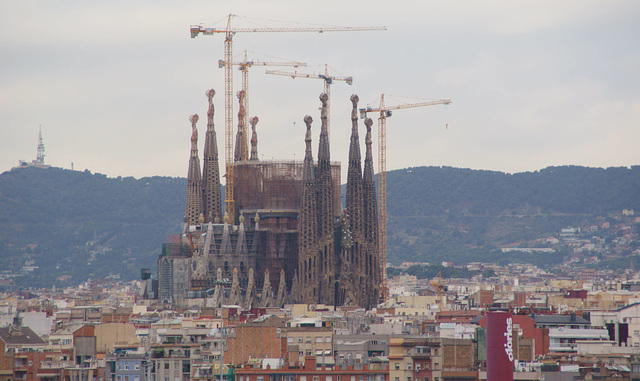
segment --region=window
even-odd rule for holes
[[[311,343],[311,338],[312,337],[308,336],[305,338],[305,342],[307,343]]]
[[[407,363],[407,370],[412,370],[412,365],[411,363]],[[409,379],[408,381],[410,381]]]
[[[331,336],[327,336],[325,339],[326,344],[327,343],[331,343],[332,336],[331,338]]]
[[[170,369],[170,364],[169,362],[165,362],[164,365],[164,369],[166,370]]]
[[[139,370],[140,368],[140,364],[141,363],[137,362],[135,364],[135,370]]]
[[[395,365],[395,370],[399,370],[400,368],[399,362],[397,362],[393,365]]]
[[[293,343],[294,341],[293,337],[288,337],[287,339],[287,343]]]
[[[315,342],[317,343],[321,343],[323,342],[323,338],[322,336],[318,336],[315,338]]]
[[[297,340],[298,343],[303,343],[303,337],[298,337]]]
[[[305,355],[310,356],[312,354],[311,351],[312,350],[306,350]]]
[[[257,376],[257,381],[264,381],[264,377],[262,376]]]

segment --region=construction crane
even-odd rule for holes
[[[227,23],[225,29],[208,28],[198,25],[191,25],[190,30],[191,38],[196,38],[199,34],[208,35],[224,34],[225,38],[224,45],[224,62],[233,62],[233,38],[236,33],[268,33],[291,32],[345,32],[386,30],[385,26],[369,27],[300,27],[280,28],[260,27],[238,28],[232,27],[231,23],[232,19],[236,15],[228,14]],[[233,184],[234,180],[233,167],[234,158],[233,151],[233,80],[232,65],[225,65],[225,148],[226,170],[225,203],[225,208],[231,224],[235,224],[235,208]]]
[[[443,104],[447,105],[452,103],[450,99],[436,100],[414,103],[403,104],[392,106],[385,106],[384,93],[380,98],[380,102],[378,107],[372,107],[362,108],[359,110],[361,118],[365,118],[367,113],[374,112],[379,113],[378,122],[378,186],[379,220],[380,258],[382,284],[381,288],[383,300],[386,300],[388,296],[387,275],[386,271],[387,249],[387,208],[386,185],[386,119],[392,116],[392,111],[402,109],[438,105]]]
[[[328,69],[328,65],[326,63],[324,66],[324,74],[319,74],[299,73],[296,71],[292,72],[273,70],[266,70],[265,73],[270,74],[288,76],[295,78],[299,77],[303,78],[307,78],[320,79],[324,80],[324,93],[327,94],[327,116],[328,114],[327,123],[327,129],[329,139],[330,137],[330,85],[335,81],[345,81],[348,85],[352,85],[353,79],[351,76],[347,77],[329,75]]]
[[[443,306],[444,302],[443,297],[443,292],[447,290],[447,286],[443,285],[442,275],[440,271],[436,276],[439,280],[433,280],[429,281],[429,283],[435,290],[437,294],[438,298],[438,303],[440,311],[442,311]]]
[[[247,49],[244,52],[244,60],[239,62],[231,62],[230,66],[237,66],[242,73],[242,90],[244,90],[243,105],[245,110],[244,119],[242,125],[243,127],[242,136],[248,139],[247,130],[246,132],[249,118],[249,69],[254,66],[287,66],[296,68],[299,67],[305,67],[308,65],[304,62],[292,61],[278,61],[268,62],[256,60],[249,60],[248,58]],[[241,145],[242,149],[241,160],[248,160],[247,143]],[[219,67],[222,68],[227,66],[227,61],[223,60],[219,60]]]

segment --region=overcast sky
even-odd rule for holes
[[[38,128],[41,124],[48,164],[117,176],[187,176],[190,141],[190,114],[200,114],[200,158],[206,129],[206,89],[215,88],[215,123],[222,160],[224,149],[224,71],[217,66],[224,53],[223,35],[190,37],[189,24],[224,28],[228,13],[239,15],[231,21],[234,26],[302,27],[320,25],[349,26],[387,26],[387,32],[311,33],[238,33],[234,38],[234,55],[250,50],[249,57],[264,61],[295,60],[309,63],[298,71],[319,73],[327,63],[335,75],[354,76],[353,85],[335,81],[331,89],[331,158],[346,163],[350,125],[350,94],[359,94],[361,107],[374,106],[383,92],[388,106],[408,101],[399,96],[430,99],[452,99],[453,104],[398,110],[387,121],[387,169],[434,165],[513,172],[532,171],[553,165],[621,166],[640,165],[640,1],[405,1],[132,1],[0,1],[0,173],[36,156]],[[323,87],[322,80],[266,75],[263,68],[255,67],[250,70],[250,116],[258,116],[259,155],[265,159],[302,159],[304,155],[304,115],[313,116],[314,157],[320,128],[319,95]],[[240,89],[240,72],[234,70],[235,91]],[[364,151],[364,124],[361,124],[361,141]]]

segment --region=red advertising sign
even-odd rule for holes
[[[489,311],[486,317],[487,336],[486,340],[487,346],[487,381],[514,381],[513,371],[514,357],[513,339],[512,335],[513,329],[513,321],[510,313],[502,311]]]

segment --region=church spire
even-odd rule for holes
[[[326,236],[333,235],[334,212],[333,207],[333,186],[331,170],[330,155],[330,147],[329,143],[327,121],[328,123],[327,107],[328,97],[326,93],[321,93],[320,98],[322,104],[321,113],[321,131],[319,141],[317,178],[318,206],[319,222],[318,231],[321,236]]]
[[[373,122],[371,118],[366,118],[364,122],[367,131],[365,139],[366,151],[365,156],[365,160],[363,178],[364,183],[374,183],[373,157],[372,156],[372,148],[371,127]]]
[[[200,166],[198,156],[198,150],[197,146],[198,136],[198,132],[196,126],[198,119],[198,115],[194,114],[189,118],[192,128],[191,145],[191,149],[187,182],[187,192],[185,216],[187,225],[194,225],[198,224],[199,217],[203,212],[202,204],[203,200],[202,191],[202,182],[200,172]]]
[[[318,164],[316,180],[317,210],[317,245],[314,256],[308,264],[310,271],[308,275],[318,287],[311,287],[307,290],[314,300],[327,304],[334,304],[335,298],[334,285],[337,279],[335,275],[338,264],[337,259],[333,257],[335,252],[334,235],[335,216],[333,204],[333,179],[331,171],[330,152],[328,133],[328,96],[324,92],[319,96],[322,104],[321,113],[321,129],[318,154]],[[302,283],[305,275],[300,272],[299,279]]]
[[[212,100],[215,94],[215,90],[211,89],[206,92],[209,104],[207,115],[208,117],[207,130],[205,138],[204,155],[203,182],[203,206],[205,218],[208,222],[212,222],[216,217],[221,218],[221,192],[217,142],[213,119],[214,115],[214,106]]]
[[[303,170],[302,195],[299,220],[298,251],[298,271],[301,290],[300,290],[303,300],[308,301],[314,300],[313,290],[317,285],[318,281],[316,273],[312,267],[316,262],[317,242],[317,225],[318,219],[316,205],[316,189],[312,151],[311,144],[311,128],[312,118],[307,115],[304,119],[307,128],[305,138],[306,149],[305,154]]]
[[[239,105],[238,120],[239,120],[238,127],[236,138],[234,156],[234,161],[246,161],[248,157],[247,147],[246,130],[246,126],[244,125],[245,117],[246,112],[244,104],[245,93],[243,89],[237,92],[237,97],[239,101]]]
[[[254,116],[254,117],[250,119],[251,129],[252,127],[251,148],[251,153],[250,160],[255,161],[259,160],[258,159],[258,152],[257,145],[258,141],[256,129],[256,126],[259,120],[257,116]]]
[[[375,305],[377,301],[381,279],[378,215],[376,193],[376,187],[374,179],[372,148],[371,127],[373,123],[372,118],[366,118],[364,122],[367,130],[365,140],[366,148],[363,179],[363,211],[364,233],[367,244],[367,249],[368,255],[365,259],[365,268],[367,283],[367,288],[371,291],[367,293],[368,301],[368,305]]]
[[[357,107],[359,99],[355,94],[350,97],[352,104],[352,111],[351,115],[352,127],[349,152],[349,158],[347,178],[347,184],[345,205],[349,218],[352,231],[357,234],[362,227],[362,204],[363,206],[361,157],[358,130],[358,111]]]

